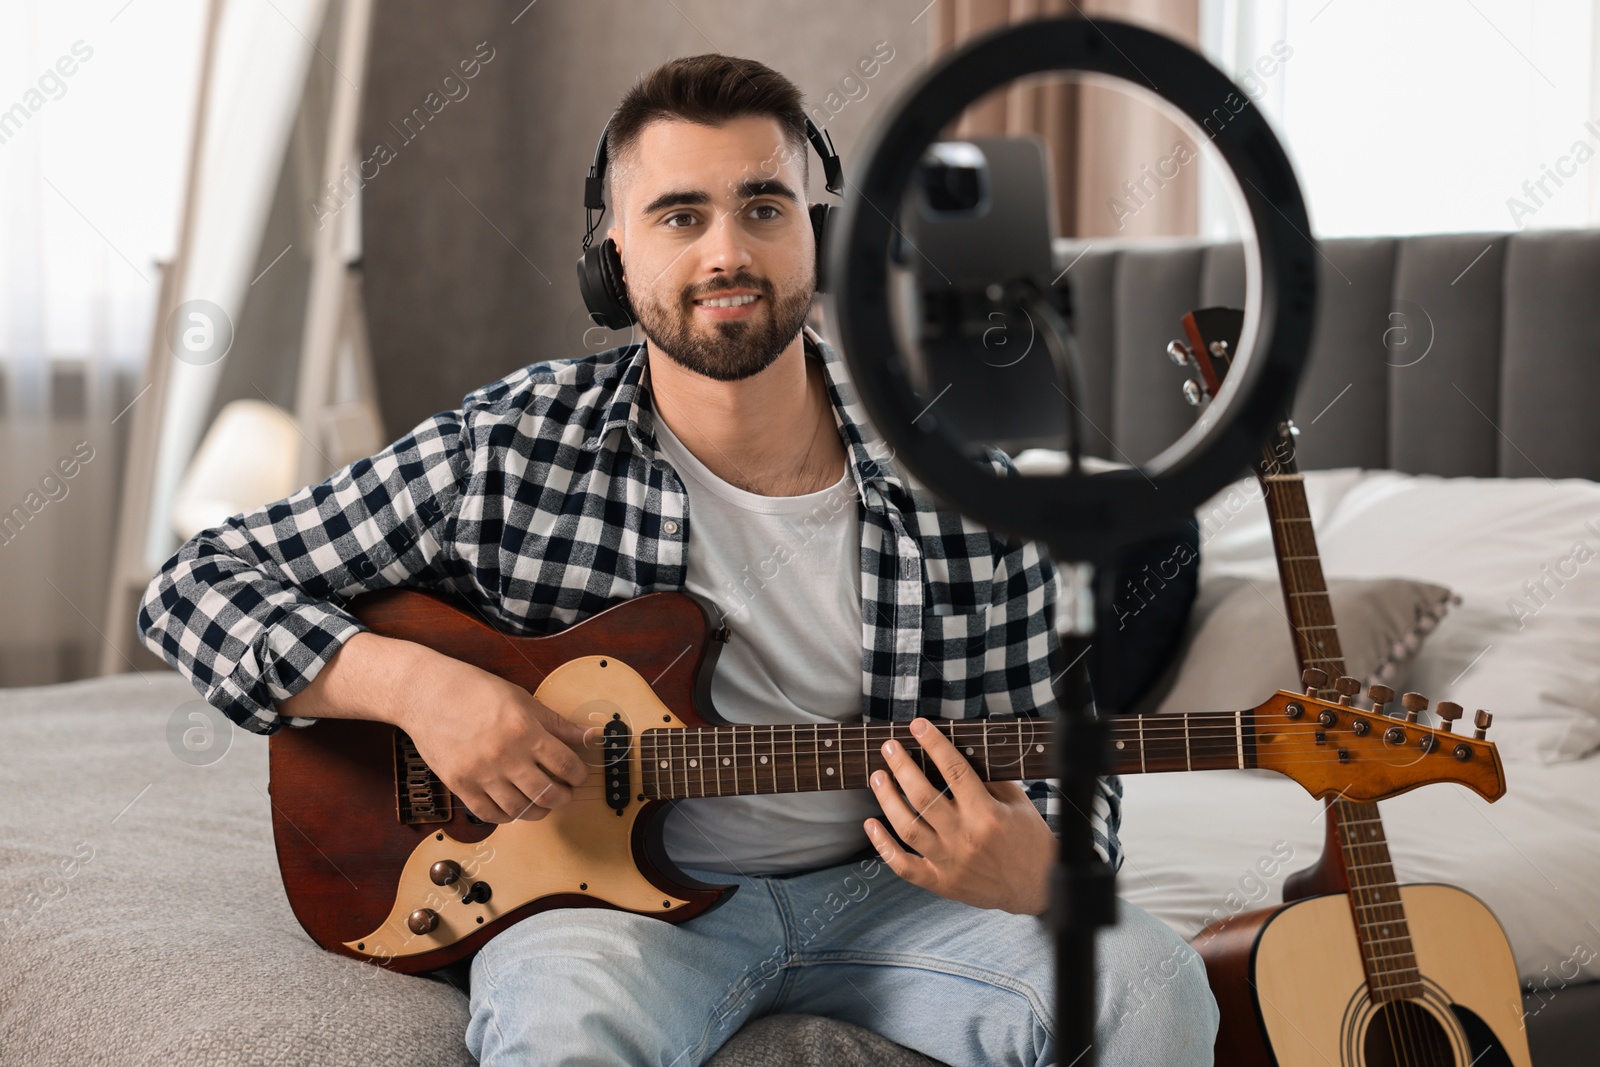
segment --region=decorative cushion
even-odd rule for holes
[[[1188,633],[1174,665],[1153,689],[1142,709],[1161,713],[1222,710],[1255,706],[1278,688],[1299,688],[1299,673],[1279,583],[1246,577],[1207,577],[1202,580]],[[1348,673],[1364,682],[1398,685],[1404,669],[1448,609],[1454,595],[1444,586],[1398,578],[1355,580],[1335,578],[1328,581],[1329,596]]]

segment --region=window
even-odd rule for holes
[[[1593,2],[1573,0],[1201,0],[1202,47],[1211,59],[1242,83],[1275,126],[1296,168],[1318,237],[1585,226],[1600,222],[1600,105],[1594,81],[1597,26]],[[1224,192],[1213,179],[1202,195],[1201,232],[1217,239],[1236,235]]]

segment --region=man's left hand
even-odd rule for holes
[[[980,907],[1041,916],[1048,908],[1048,871],[1057,858],[1057,840],[1018,781],[984,782],[950,740],[923,717],[912,720],[910,729],[949,787],[947,793],[935,788],[915,760],[895,739],[883,743],[883,754],[895,778],[882,771],[874,772],[870,783],[890,824],[913,853],[901,848],[876,818],[865,820],[864,829],[886,863],[897,875],[936,894]]]

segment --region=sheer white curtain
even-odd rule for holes
[[[1210,58],[1239,78],[1252,71],[1248,87],[1285,142],[1306,194],[1313,226],[1319,236],[1573,227],[1600,223],[1600,91],[1595,78],[1600,25],[1592,0],[1201,0],[1201,41]],[[1223,190],[1214,182],[1202,195],[1202,233],[1219,238],[1238,232]]]
[[[204,3],[199,0],[57,4],[39,0],[13,0],[0,6],[0,392],[0,673],[0,685],[41,684],[86,675],[95,662],[128,418],[118,418],[133,396],[146,352],[160,281],[159,263],[171,255],[190,122]]]

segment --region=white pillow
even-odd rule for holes
[[[1495,716],[1489,735],[1506,761],[1555,762],[1580,758],[1600,746],[1600,484],[1586,480],[1455,478],[1342,469],[1306,473],[1305,485],[1326,577],[1373,578],[1399,575],[1447,586],[1462,598],[1420,649],[1404,685],[1437,701],[1454,700],[1465,706],[1465,726],[1479,707]],[[1261,490],[1252,477],[1229,486],[1201,507],[1201,580],[1222,575],[1269,578],[1276,572]]]

